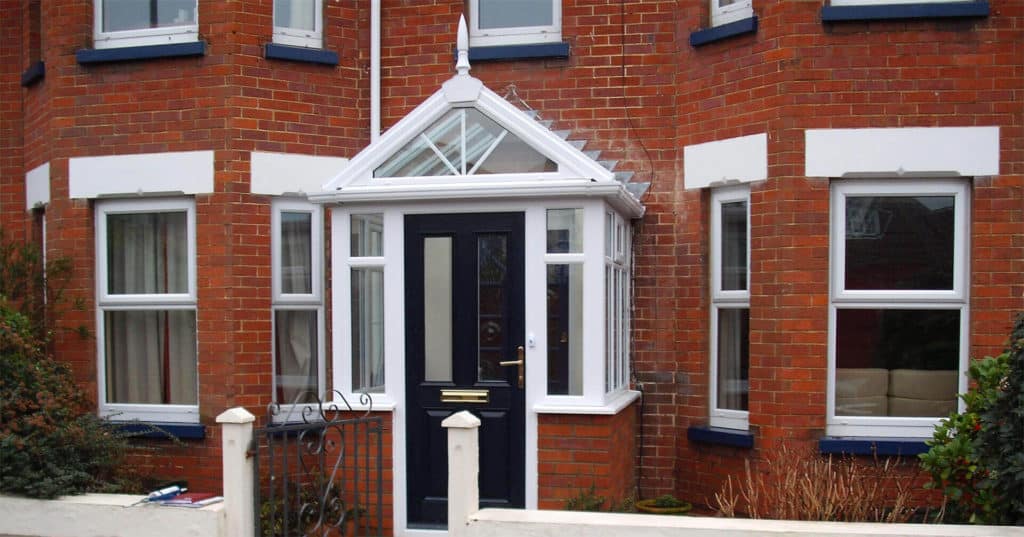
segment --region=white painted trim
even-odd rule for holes
[[[907,309],[912,310],[935,309],[960,310],[960,340],[958,393],[966,392],[970,342],[969,272],[970,258],[970,187],[965,180],[943,179],[928,180],[884,179],[873,181],[863,180],[837,181],[833,183],[831,193],[830,242],[830,300],[828,316],[828,369],[826,399],[826,433],[833,436],[853,436],[930,438],[940,417],[881,417],[839,416],[835,415],[837,309]],[[925,291],[909,290],[877,291],[845,290],[845,199],[849,194],[864,195],[902,195],[906,196],[942,194],[955,196],[953,291]],[[964,403],[958,397],[958,408],[963,411]]]
[[[520,27],[490,28],[480,28],[479,21],[479,0],[469,0],[469,29],[472,46],[479,47],[557,42],[561,40],[561,1],[552,1],[552,25],[547,25]]]
[[[115,421],[130,420],[182,423],[198,423],[200,419],[198,400],[201,389],[197,389],[197,405],[126,404],[106,402],[106,365],[104,313],[107,309],[186,309],[197,313],[196,225],[194,200],[183,198],[158,198],[156,199],[104,200],[96,203],[95,212],[96,291],[97,303],[95,310],[96,322],[98,413]],[[107,269],[106,214],[183,211],[187,213],[188,292],[179,294],[119,295],[109,295],[107,288]],[[197,362],[204,358],[197,353]]]
[[[323,45],[323,0],[314,0],[314,26],[313,30],[306,30],[294,28],[286,26],[280,26],[276,24],[276,5],[272,6],[272,16],[274,20],[273,27],[273,42],[279,44],[309,48],[320,49]]]
[[[768,179],[767,160],[767,133],[751,135],[714,141],[684,147],[684,181],[686,189],[696,189],[720,184],[745,183]]]
[[[77,157],[69,159],[69,198],[95,198],[105,196],[128,196],[146,194],[195,194],[212,193],[214,189],[214,151],[190,151],[91,157]]]
[[[993,176],[999,174],[999,127],[914,127],[908,128],[832,129],[810,129],[805,132],[805,175],[809,177],[904,177]]]
[[[251,172],[250,191],[254,194],[275,195],[317,193],[321,191],[321,185],[345,167],[348,162],[347,158],[335,157],[253,151],[251,155]]]
[[[94,39],[93,46],[98,49],[167,44],[176,43],[193,42],[198,40],[198,23],[199,19],[198,0],[194,8],[193,19],[195,23],[176,26],[170,26],[121,31],[104,32],[102,23],[103,19],[101,0],[93,0],[94,8],[93,33]]]
[[[533,412],[540,414],[585,415],[615,415],[638,399],[641,395],[640,391],[628,390],[620,390],[608,394],[604,404],[598,405],[568,404],[558,404],[553,397],[548,397],[546,402],[536,403],[532,408]],[[573,398],[579,400],[584,398]]]
[[[725,6],[719,6],[719,0],[710,0],[710,17],[711,26],[718,26],[743,19],[752,17],[753,15],[751,0],[740,0],[732,4]]]
[[[39,206],[44,206],[50,202],[50,163],[46,162],[34,168],[27,173],[25,177],[26,210],[31,210]]]

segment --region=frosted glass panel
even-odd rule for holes
[[[423,244],[424,258],[424,336],[425,380],[436,382],[451,382],[452,375],[452,237],[426,237]]]
[[[384,387],[384,342],[383,269],[379,267],[352,268],[351,277],[351,301],[353,390],[358,391],[381,392]]]
[[[161,0],[153,1],[131,0],[103,0],[103,32],[109,32],[191,25],[195,24],[196,0]]]
[[[552,264],[547,266],[547,315],[548,395],[582,395],[582,314],[583,310],[582,283],[582,264]]]
[[[275,0],[274,5],[274,26],[311,31],[315,31],[315,0]]]
[[[479,0],[479,28],[484,29],[541,26],[551,26],[553,22],[552,0]]]

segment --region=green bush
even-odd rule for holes
[[[125,437],[91,412],[91,404],[75,384],[67,367],[47,357],[31,321],[0,298],[0,492],[42,498],[86,492],[124,490],[132,481],[121,461],[128,447]]]
[[[1024,525],[1024,316],[1020,316],[1011,335],[1010,347],[1006,354],[1006,366],[1002,376],[993,390],[992,399],[984,410],[979,411],[979,429],[976,441],[977,457],[987,472],[983,478],[982,487],[991,493],[992,509],[987,521],[993,523]]]

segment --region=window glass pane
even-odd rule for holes
[[[547,266],[547,327],[548,395],[582,395],[582,266],[577,264],[552,264]]]
[[[382,392],[384,387],[384,362],[383,269],[379,267],[352,268],[351,279],[351,300],[353,391]]]
[[[137,0],[102,0],[103,32],[110,32],[146,29],[163,27],[195,25],[196,0],[157,0],[153,1]]]
[[[459,108],[451,110],[415,138],[389,160],[374,171],[374,177],[412,177],[477,175],[503,173],[533,173],[557,171],[557,165],[475,108]]]
[[[318,393],[318,341],[317,310],[278,310],[274,312],[275,384],[275,401],[281,403],[305,403],[314,402]]]
[[[548,209],[547,214],[547,253],[582,253],[583,209]]]
[[[280,288],[282,293],[289,294],[312,294],[312,214],[305,212],[282,212],[280,216],[281,221],[280,254],[281,269],[280,276]]]
[[[377,257],[382,256],[383,236],[383,219],[381,214],[353,214],[351,218],[351,235],[350,256],[355,257]]]
[[[109,294],[147,294],[188,293],[188,249],[187,212],[181,211],[157,213],[107,214],[107,283]]]
[[[838,309],[836,320],[836,378],[835,401],[836,415],[863,416],[941,417],[956,409],[959,374],[958,369],[960,350],[960,311],[952,310]]]
[[[722,290],[747,290],[747,205],[745,201],[721,203],[721,282]]]
[[[315,18],[316,0],[274,0],[274,25],[280,27],[285,27],[300,30],[315,31]]]
[[[749,308],[724,309],[718,308],[718,336],[717,343],[718,357],[717,368],[718,372],[717,385],[717,408],[744,411],[748,410],[749,334]]]
[[[540,26],[549,26],[553,24],[553,5],[551,0],[479,0],[479,27],[483,29]]]
[[[955,200],[953,196],[895,196],[887,197],[865,196],[851,196],[846,198],[845,289],[904,290],[949,290],[953,288],[954,222],[954,210]]]
[[[453,351],[452,328],[452,237],[426,237],[423,244],[424,258],[424,337],[425,381],[450,382],[452,378],[452,355]]]
[[[196,343],[196,322],[194,310],[131,310],[131,311],[104,311],[104,328],[106,391],[107,403],[159,404],[197,404]]]
[[[508,285],[508,266],[507,236],[500,234],[480,234],[477,240],[478,259],[477,264],[478,292],[478,378],[482,381],[506,379],[506,369],[499,365],[499,361],[516,359],[504,355],[507,348],[508,305],[505,290]]]

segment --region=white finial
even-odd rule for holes
[[[468,75],[470,68],[471,68],[468,57],[469,41],[467,25],[464,15],[460,15],[457,36],[457,57],[456,70],[459,75]]]

